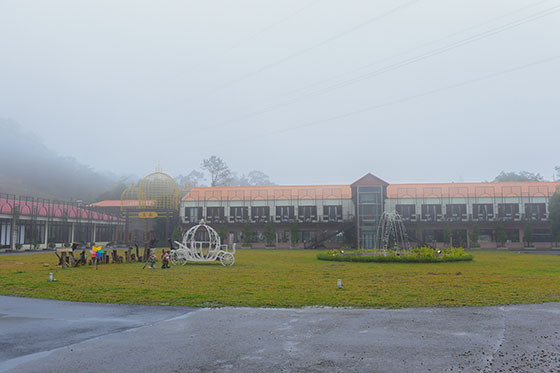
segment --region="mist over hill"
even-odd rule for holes
[[[11,120],[0,118],[0,192],[54,199],[71,200],[81,199],[86,203],[95,200],[97,196],[108,190],[117,183],[121,181],[118,176],[105,172],[99,172],[71,157],[62,157],[53,150],[48,148],[39,137],[31,133],[26,132],[19,124]],[[91,151],[92,146],[84,146],[84,151]]]

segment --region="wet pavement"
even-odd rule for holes
[[[8,297],[0,297],[0,371],[29,372],[108,372],[112,371],[135,372],[227,371],[244,372],[280,371],[387,372],[439,372],[443,371],[490,372],[560,372],[560,303],[490,307],[388,309],[343,309],[321,308],[287,309],[225,308],[210,309],[92,304]]]

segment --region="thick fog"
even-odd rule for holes
[[[502,170],[537,172],[551,180],[555,165],[559,165],[560,1],[508,0],[485,1],[399,0],[165,1],[73,1],[1,0],[0,5],[0,117],[7,123],[19,123],[21,129],[2,132],[3,143],[23,144],[3,152],[3,167],[15,158],[25,157],[21,171],[38,172],[44,156],[72,157],[77,164],[91,166],[103,184],[105,175],[145,175],[159,166],[171,175],[186,175],[199,168],[202,160],[216,154],[238,173],[262,170],[277,184],[350,183],[369,171],[389,182],[472,181],[492,180]],[[13,141],[22,133],[35,135],[36,142]]]

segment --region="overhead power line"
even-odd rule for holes
[[[239,47],[244,44],[248,41],[254,39],[263,34],[285,23],[303,12],[312,6],[321,1],[322,0],[311,0],[304,5],[298,8],[284,17],[264,27],[241,38],[228,47],[221,51],[221,54],[225,54]],[[202,66],[206,66],[207,62],[199,62],[189,67],[188,67],[191,72]]]
[[[404,103],[450,90],[455,89],[480,82],[496,78],[504,75],[523,70],[528,68],[547,63],[560,59],[560,54],[550,57],[525,64],[512,68],[474,78],[460,82],[415,94],[373,105],[368,105],[358,109],[330,117],[311,121],[298,125],[270,132],[249,138],[253,140],[260,137],[289,132],[295,130],[318,125],[343,119],[363,113],[372,111]],[[226,141],[223,145],[230,143]],[[235,140],[237,143],[239,140]]]
[[[224,121],[212,126],[204,126],[205,131],[225,126],[229,124],[271,112],[281,107],[288,106],[299,102],[307,98],[325,94],[331,91],[364,81],[379,75],[390,72],[409,65],[463,46],[495,35],[505,31],[556,13],[560,10],[560,5],[534,13],[530,15],[498,26],[478,33],[429,51],[417,56],[405,59],[382,67],[376,70],[345,80],[309,92],[304,95],[285,100],[256,111]],[[377,61],[368,65],[375,65]],[[464,30],[473,29],[471,27]],[[526,6],[521,9],[526,9]],[[502,16],[497,18],[504,18]]]
[[[405,8],[410,6],[419,1],[420,0],[410,0],[383,13],[370,18],[361,23],[314,44],[294,52],[290,54],[258,68],[237,78],[218,86],[198,95],[198,97],[214,93],[221,90],[253,77],[276,66],[305,54],[311,51],[321,47],[333,41],[341,38],[347,35],[371,24],[387,17]]]
[[[313,87],[320,86],[323,84],[366,69],[384,62],[389,61],[395,58],[440,42],[447,40],[471,30],[473,30],[492,23],[496,21],[527,10],[528,9],[537,7],[552,0],[542,0],[537,2],[509,11],[500,15],[452,33],[448,34],[444,36],[418,45],[408,50],[402,51],[386,57],[372,61],[366,64],[348,71],[326,78],[305,86],[285,93],[280,97],[290,96],[296,93],[312,89]]]

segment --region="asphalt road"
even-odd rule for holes
[[[0,371],[29,372],[165,372],[198,371],[273,372],[281,371],[308,372],[330,371],[341,372],[440,372],[445,371],[486,372],[533,371],[560,372],[560,303],[495,307],[427,308],[390,310],[384,309],[334,309],[330,308],[274,309],[236,308],[202,309],[94,304],[8,297],[0,297]]]

